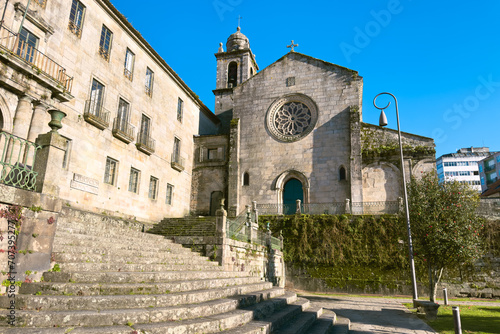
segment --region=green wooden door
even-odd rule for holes
[[[303,203],[303,189],[302,184],[299,180],[295,179],[291,179],[285,183],[284,190],[283,194],[284,214],[294,214],[296,210],[296,200],[299,199]]]

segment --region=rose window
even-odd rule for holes
[[[310,124],[312,118],[311,116],[311,112],[308,107],[304,104],[299,102],[290,102],[283,105],[277,112],[274,120],[276,129],[283,135],[288,135],[293,136],[301,134]]]
[[[296,95],[279,99],[269,108],[266,124],[267,122],[268,129],[275,138],[279,140],[288,142],[298,140],[302,138],[312,131],[316,122],[317,117],[317,113],[315,105],[308,97],[301,95]]]

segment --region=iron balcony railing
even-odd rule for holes
[[[74,22],[70,20],[68,24],[68,29],[78,37],[81,37],[82,30],[81,27]]]
[[[134,126],[129,123],[125,120],[119,117],[116,117],[113,122],[113,127],[112,132],[115,137],[127,143],[129,143],[133,141],[134,137]]]
[[[0,178],[0,183],[19,188],[32,191],[35,191],[37,174],[33,169],[37,152],[42,147],[18,137],[5,132],[0,132],[0,145],[3,149],[0,163],[1,167]]]
[[[171,164],[172,168],[173,168],[180,171],[184,170],[185,166],[185,159],[181,158],[179,154],[172,154],[171,157]]]
[[[4,26],[0,26],[0,47],[6,50],[13,55],[29,64],[39,74],[43,74],[56,81],[58,86],[67,92],[71,92],[72,88],[73,78],[66,74],[66,69],[61,66],[56,62],[32,46],[20,39],[18,34],[16,34]]]
[[[143,132],[139,132],[137,137],[137,141],[136,145],[138,149],[144,152],[144,153],[151,154],[155,152],[155,140],[151,138],[149,134]]]
[[[91,99],[86,101],[85,109],[84,114],[84,119],[91,124],[92,124],[102,130],[108,127],[109,125],[110,112],[103,108],[101,101]]]

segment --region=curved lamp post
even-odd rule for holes
[[[412,240],[409,214],[408,199],[406,185],[406,181],[404,165],[403,152],[403,148],[402,144],[400,127],[398,107],[398,103],[396,97],[392,94],[387,92],[383,92],[376,95],[373,101],[374,106],[381,111],[379,122],[379,126],[385,126],[388,124],[386,115],[383,110],[390,106],[391,101],[384,107],[378,107],[376,104],[376,99],[381,95],[389,95],[393,97],[395,101],[396,112],[397,120],[397,124],[399,143],[401,164],[401,168],[403,184],[406,215],[408,237],[409,243],[409,255],[411,271],[412,278],[413,294],[413,298],[414,300],[418,299],[414,260]]]

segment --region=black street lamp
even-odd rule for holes
[[[392,94],[387,92],[383,92],[376,95],[373,101],[374,106],[381,111],[379,122],[379,126],[385,126],[388,124],[386,115],[383,110],[390,106],[391,101],[384,107],[378,107],[376,104],[376,99],[381,95],[389,95],[393,97],[395,101],[397,121],[397,125],[399,142],[401,165],[401,169],[403,185],[404,193],[404,198],[406,214],[407,227],[409,246],[409,255],[411,271],[413,292],[413,298],[414,300],[418,299],[417,286],[416,280],[414,259],[413,250],[411,231],[409,212],[408,202],[408,198],[406,186],[406,181],[404,164],[403,153],[403,149],[401,137],[400,125],[398,107],[398,103],[396,97]]]

